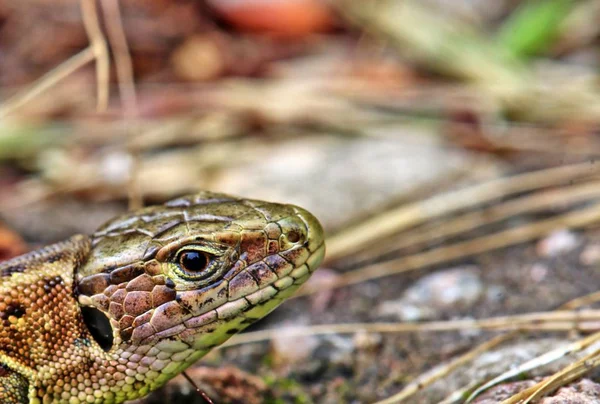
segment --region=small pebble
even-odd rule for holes
[[[435,310],[429,307],[422,307],[407,303],[403,298],[398,300],[393,300],[382,302],[377,309],[377,314],[382,317],[392,317],[397,318],[402,321],[411,322],[415,322],[423,320],[435,318],[436,314]]]
[[[600,263],[600,245],[596,244],[592,244],[585,247],[580,256],[580,263],[589,266],[596,265]]]
[[[450,309],[455,310],[457,306],[464,306],[468,307],[476,303],[484,293],[484,286],[480,278],[480,269],[475,266],[461,266],[428,275],[414,283],[403,295],[400,299],[384,302],[378,306],[377,311],[381,316],[392,316],[404,321],[417,321],[437,317],[437,312]]]
[[[274,359],[279,364],[291,364],[304,361],[311,357],[312,354],[319,344],[319,339],[314,336],[286,336],[286,328],[284,328],[272,340],[271,347]],[[292,330],[297,329],[297,325],[289,328]]]
[[[132,156],[128,153],[120,152],[112,152],[103,156],[100,162],[99,170],[101,176],[106,183],[116,185],[125,184],[128,180],[132,170],[133,160]]]
[[[404,299],[417,304],[432,304],[439,308],[446,308],[458,304],[468,305],[474,303],[481,295],[483,291],[483,286],[479,276],[480,271],[478,267],[474,266],[463,266],[434,273],[419,280],[405,292]]]
[[[545,238],[539,241],[536,247],[537,254],[542,257],[554,257],[574,250],[579,245],[579,237],[574,233],[568,230],[559,230],[552,233]]]
[[[382,341],[382,336],[377,333],[371,333],[363,331],[355,333],[353,340],[354,345],[357,349],[368,350],[372,350],[376,348],[381,345]]]
[[[533,264],[529,272],[530,272],[530,277],[535,283],[540,282],[544,280],[548,274],[549,270],[547,266],[543,264],[539,263],[534,263],[536,264]]]

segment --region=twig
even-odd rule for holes
[[[95,0],[81,0],[81,6],[84,26],[89,39],[91,48],[95,56],[96,62],[97,88],[97,110],[101,112],[106,110],[108,106],[109,88],[110,62],[106,40],[101,30]]]
[[[436,381],[444,377],[461,366],[473,360],[479,355],[488,351],[503,343],[508,339],[506,335],[513,335],[513,333],[496,336],[496,337],[482,344],[453,360],[449,363],[422,376],[402,389],[399,393],[373,404],[392,404],[402,402]]]
[[[127,41],[123,27],[121,14],[118,0],[102,0],[101,6],[106,17],[105,19],[109,42],[110,47],[114,57],[120,95],[125,113],[126,117],[133,119],[137,118],[138,113],[137,108],[137,97],[133,72],[133,65]]]
[[[586,306],[590,305],[596,302],[600,301],[600,292],[594,292],[587,295],[576,298],[573,299],[560,306],[560,309],[567,310],[571,310],[577,307]]]
[[[479,354],[486,352],[499,345],[519,335],[521,331],[513,331],[508,333],[499,335],[490,340],[485,342],[443,366],[438,367],[430,372],[419,377],[416,381],[409,384],[398,393],[376,404],[400,402],[407,399],[461,366],[473,361]],[[569,345],[570,349],[562,348],[564,355],[584,349],[597,339],[591,336],[583,340]],[[588,303],[585,299],[573,299],[573,300],[559,307],[556,311],[567,310],[573,310]],[[474,398],[479,394],[498,382],[490,382],[471,393],[471,397]],[[462,391],[469,391],[470,389],[466,388]],[[599,333],[593,335],[600,335]]]
[[[29,87],[13,96],[0,106],[0,118],[4,118],[52,87],[75,71],[93,60],[95,56],[91,46],[78,53],[48,72],[37,80]]]
[[[90,46],[70,58],[47,73],[25,90],[16,94],[0,106],[0,118],[4,118],[52,87],[78,69],[95,59],[97,66],[98,94],[97,109],[102,111],[106,109],[108,102],[108,97],[109,59],[105,41],[99,26],[95,4],[95,0],[81,0],[82,13],[85,27],[91,42]]]
[[[472,400],[480,394],[492,386],[502,382],[525,371],[533,369],[549,362],[562,357],[571,353],[581,351],[599,339],[600,333],[596,333],[581,340],[573,343],[566,347],[560,348],[556,351],[554,356],[548,354],[544,355],[510,370],[474,390],[469,397],[469,400]],[[588,303],[583,299],[573,299],[573,300],[559,307],[556,311],[567,310],[573,310]],[[520,333],[516,331],[498,336],[493,341],[497,338],[502,342],[512,338]],[[468,391],[472,389],[465,388],[461,391]]]
[[[600,340],[600,333],[595,333],[579,341],[571,343],[564,347],[560,347],[535,358],[507,371],[481,386],[472,393],[467,400],[466,404],[471,402],[480,394],[491,387],[502,382],[539,367],[555,361],[567,355],[577,352],[579,352]]]
[[[295,296],[302,296],[317,293],[322,291],[351,285],[367,281],[418,269],[483,253],[518,244],[536,239],[554,230],[562,228],[580,228],[600,220],[600,203],[591,206],[554,217],[518,227],[508,229],[474,239],[441,247],[428,251],[364,267],[341,275],[340,279],[334,282],[302,288]]]
[[[600,94],[588,83],[576,84],[567,78],[551,87],[545,86],[542,78],[530,68],[483,35],[474,27],[440,13],[432,12],[431,8],[416,0],[392,1],[346,1],[337,2],[339,12],[361,28],[387,39],[398,52],[428,68],[473,84],[492,98],[500,102],[507,111],[528,119],[549,122],[558,122],[571,119],[575,116],[581,121],[596,122],[600,114]],[[560,68],[560,64],[553,63],[554,68]]]
[[[526,404],[533,401],[550,392],[577,379],[596,367],[600,366],[600,350],[596,350],[590,354],[576,361],[550,377],[531,387],[514,395],[508,399],[503,401],[501,404],[514,404],[521,403]],[[594,334],[581,342],[598,341],[600,334]],[[588,345],[582,344],[581,350]]]
[[[472,207],[517,193],[539,189],[555,185],[581,177],[587,177],[600,172],[600,166],[592,163],[584,163],[530,172],[507,178],[503,178],[476,185],[460,190],[441,195],[434,196],[427,200],[405,205],[372,218],[333,236],[327,242],[328,248],[327,259],[333,261],[367,246],[378,240],[387,238],[400,231],[417,225],[429,220],[463,209]]]
[[[443,239],[505,220],[514,216],[536,212],[556,206],[565,206],[571,204],[583,202],[591,198],[600,197],[600,182],[595,181],[587,183],[579,184],[537,193],[508,201],[489,208],[467,213],[451,219],[444,223],[416,229],[407,233],[396,236],[389,242],[382,242],[380,246],[374,246],[368,256],[381,256],[387,253]]]
[[[444,321],[437,321],[418,323],[360,323],[319,325],[286,329],[266,330],[245,333],[235,336],[223,346],[225,347],[268,340],[272,339],[276,336],[286,336],[290,337],[320,335],[341,334],[351,334],[363,331],[375,333],[426,332],[456,331],[466,329],[497,330],[551,330],[596,329],[600,320],[600,310],[589,310],[585,311],[564,311],[529,313],[520,315],[506,316],[475,320],[471,319]]]
[[[214,403],[211,399],[206,392],[201,389],[188,374],[186,371],[182,372],[182,373],[185,379],[194,387],[196,391],[203,399],[206,403],[210,404],[214,404]]]
[[[133,69],[133,65],[122,22],[121,14],[118,0],[105,0],[101,4],[104,11],[110,46],[114,56],[117,73],[120,97],[123,105],[125,118],[128,125],[131,125],[131,131],[136,132],[139,130],[137,121],[138,117],[138,112],[137,97]],[[128,189],[129,211],[137,210],[143,206],[143,199],[138,180],[139,165],[140,165],[138,152],[128,145],[128,151],[132,159],[128,185]]]

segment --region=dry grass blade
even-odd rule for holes
[[[550,363],[563,357],[573,353],[578,352],[588,347],[592,344],[600,340],[600,333],[596,333],[584,339],[559,348],[537,357],[518,366],[500,375],[481,386],[473,392],[467,400],[466,404],[471,402],[480,394],[491,387],[500,383],[506,381],[519,375]]]
[[[101,29],[95,0],[80,0],[81,7],[84,26],[90,41],[90,45],[96,60],[97,88],[97,111],[104,111],[108,108],[109,90],[109,74],[110,62],[107,44]]]
[[[503,380],[498,381],[499,378],[505,380],[508,378],[506,373],[499,376],[493,380],[486,383],[485,385],[481,386],[476,390],[468,387],[461,389],[462,394],[454,394],[448,398],[448,402],[453,402],[454,397],[463,397],[464,392],[472,391],[468,399],[471,400],[488,388],[502,381]],[[567,347],[559,349],[563,351],[566,355],[570,353],[579,351],[586,348],[597,340],[597,335],[600,335],[600,334],[595,334],[583,340],[571,344]],[[586,299],[574,299],[569,302],[559,307],[556,311],[565,310],[573,310],[588,303]],[[507,340],[517,335],[519,332],[512,332],[496,337],[495,339]],[[569,347],[572,350],[568,350]]]
[[[229,346],[264,341],[283,336],[295,337],[300,336],[338,334],[351,334],[363,331],[375,333],[426,332],[456,331],[470,329],[511,331],[540,330],[569,331],[576,329],[596,329],[600,320],[600,310],[588,310],[579,312],[575,311],[545,312],[522,314],[524,315],[505,316],[476,320],[471,319],[444,321],[437,321],[418,323],[365,323],[331,324],[292,328],[249,332],[232,337],[224,346]]]
[[[502,404],[515,404],[519,403],[526,404],[541,397],[546,394],[577,379],[596,367],[600,366],[600,350],[596,350],[590,354],[580,359],[539,383],[521,392],[502,402]],[[597,334],[590,336],[598,338]]]
[[[553,206],[580,202],[588,198],[598,196],[599,190],[598,184],[594,182],[572,186],[528,196],[507,202],[501,205],[495,206],[480,212],[472,212],[450,221],[432,231],[411,232],[410,236],[406,236],[398,241],[396,245],[398,249],[416,245],[428,241],[480,227],[518,214],[528,213]],[[480,353],[516,336],[517,331],[494,338],[445,365],[425,374],[415,381],[411,383],[398,393],[378,403],[391,403],[403,401],[420,391],[437,380],[445,376],[458,367],[470,361]],[[576,300],[568,306],[563,306],[562,309],[571,309],[579,306],[583,302]],[[535,367],[545,362],[541,357],[540,360],[532,362],[530,366]],[[489,383],[497,384],[498,380]],[[518,368],[523,371],[527,369]]]
[[[457,358],[446,365],[437,368],[420,377],[416,381],[409,384],[401,391],[395,395],[377,404],[385,403],[400,402],[407,399],[461,366],[470,362],[480,354],[489,350],[519,335],[521,331],[515,331],[496,336]],[[466,392],[472,391],[470,397],[475,397],[488,388],[498,383],[498,377],[476,390],[477,384],[475,380],[470,385],[463,388],[458,392],[456,391],[443,402],[454,402],[463,397]],[[584,349],[596,340],[595,334],[589,337],[590,340],[579,341],[561,349],[565,355],[574,352]],[[575,299],[563,305],[556,311],[567,310],[573,310],[588,303],[585,299]],[[397,401],[386,401],[393,399]],[[570,352],[567,348],[571,348]],[[475,386],[471,385],[475,382]]]
[[[464,404],[464,399],[468,394],[470,392],[474,390],[477,386],[476,380],[472,382],[465,386],[457,390],[452,391],[448,396],[441,400],[438,404]]]
[[[498,148],[526,152],[547,153],[553,155],[560,153],[561,157],[569,154],[590,157],[600,155],[600,143],[593,139],[589,139],[584,146],[573,141],[573,137],[561,131],[537,128],[533,127],[522,127],[516,126],[510,127],[502,132],[502,136],[488,137],[493,144]],[[494,130],[490,127],[489,131]]]
[[[429,227],[416,229],[407,234],[403,234],[399,237],[395,237],[392,241],[373,248],[369,255],[374,257],[405,248],[413,247],[479,228],[502,221],[514,216],[541,211],[556,206],[563,206],[582,202],[588,199],[600,196],[600,182],[593,182],[575,185],[529,195],[502,203],[489,208],[463,214],[444,223]]]
[[[546,86],[542,77],[493,41],[489,39],[475,27],[455,18],[435,12],[422,2],[414,0],[395,1],[389,0],[365,1],[346,1],[339,2],[338,10],[358,26],[374,35],[387,39],[397,52],[428,68],[473,84],[489,98],[498,101],[504,109],[526,119],[548,122],[559,122],[576,116],[581,120],[596,122],[600,114],[600,95],[588,82],[577,85],[567,79],[553,86]],[[549,62],[554,69],[561,69],[560,63]]]
[[[30,86],[23,91],[18,93],[9,99],[0,106],[0,118],[3,118],[12,113],[16,110],[34,99],[83,66],[92,61],[95,57],[92,48],[88,47],[59,65],[47,73]]]
[[[90,39],[91,45],[50,71],[40,78],[32,85],[23,91],[18,93],[5,102],[0,107],[0,119],[5,117],[51,88],[55,85],[78,69],[95,59],[97,64],[98,90],[98,101],[97,99],[98,110],[105,110],[108,104],[109,84],[109,62],[108,51],[99,24],[95,2],[92,0],[81,0],[82,13],[85,27]]]
[[[121,13],[118,0],[103,0],[101,4],[105,17],[106,26],[109,39],[109,43],[114,56],[120,95],[126,117],[133,118],[137,118],[137,97],[133,72],[133,65],[127,41],[122,23]]]
[[[426,374],[422,375],[408,385],[398,393],[390,397],[373,404],[390,404],[402,402],[422,390],[436,381],[446,376],[461,366],[470,362],[481,354],[486,352],[507,341],[512,336],[517,333],[511,333],[497,336],[490,340],[482,344],[444,365],[434,369]]]
[[[518,193],[540,189],[600,173],[600,165],[584,163],[532,172],[479,184],[460,190],[432,197],[426,200],[402,206],[396,209],[386,212],[330,237],[328,241],[328,260],[334,260],[366,247],[378,240],[387,238],[398,232],[415,226],[429,220],[463,209],[470,208],[504,197]]]
[[[132,125],[132,131],[135,132],[139,130],[137,122],[138,114],[137,96],[134,78],[133,65],[127,41],[122,23],[121,13],[118,0],[106,0],[101,3],[104,12],[110,45],[114,56],[119,87],[119,92],[124,111],[127,124]],[[137,152],[133,151],[133,147],[127,147],[132,158],[132,162],[129,177],[128,188],[129,211],[140,209],[143,205],[143,198],[138,179],[139,164],[139,157]]]
[[[565,310],[571,310],[575,308],[584,306],[588,306],[596,302],[600,301],[600,292],[594,292],[587,295],[575,298],[564,304],[559,308]]]
[[[420,269],[429,266],[459,259],[522,243],[536,239],[556,229],[569,228],[580,228],[600,220],[600,202],[593,205],[548,219],[501,231],[484,236],[475,239],[444,246],[428,251],[364,267],[341,275],[340,279],[334,282],[306,287],[301,290],[295,296],[302,296],[316,293],[328,289],[338,288],[409,271]]]

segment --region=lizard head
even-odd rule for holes
[[[104,225],[93,236],[89,258],[76,272],[78,301],[91,334],[107,354],[117,358],[136,359],[151,378],[160,384],[184,369],[211,349],[270,312],[307,280],[323,259],[325,249],[323,229],[315,217],[297,206],[243,199],[221,194],[204,192],[122,216]]]

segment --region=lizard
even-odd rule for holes
[[[233,335],[267,314],[293,294],[310,276],[323,260],[325,249],[323,228],[313,215],[298,206],[259,201],[205,191],[122,215],[108,222],[91,235],[76,235],[67,240],[0,263],[0,402],[5,404],[78,403],[118,403],[142,397],[159,388]]]

